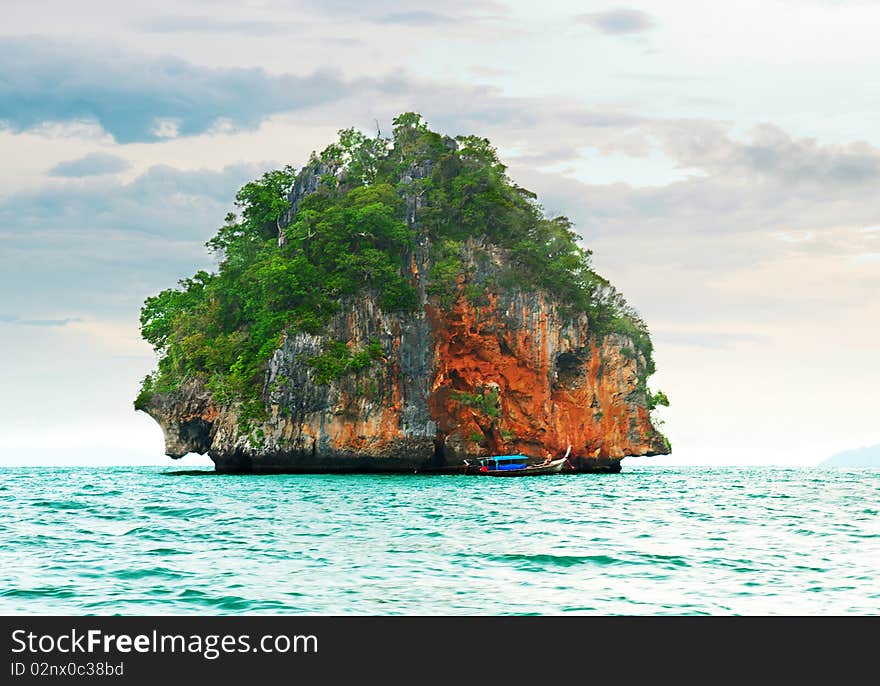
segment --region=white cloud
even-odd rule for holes
[[[179,137],[180,133],[178,121],[170,118],[162,118],[157,119],[152,129],[152,133],[157,137],[161,139],[173,139]]]
[[[656,22],[648,13],[638,9],[621,7],[613,9],[577,15],[574,20],[589,25],[603,33],[614,35],[636,34],[651,30],[656,26]]]

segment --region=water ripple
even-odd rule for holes
[[[453,476],[319,475],[227,476],[153,468],[0,468],[0,612],[36,614],[279,614],[877,614],[876,560],[880,558],[877,497],[880,492],[880,471],[754,468],[692,469],[628,467],[620,476],[584,475],[542,479],[493,480]]]

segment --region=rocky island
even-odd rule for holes
[[[646,325],[607,280],[596,274],[567,217],[546,217],[534,194],[512,182],[489,141],[475,136],[448,137],[430,130],[419,114],[407,113],[395,118],[392,137],[370,137],[351,128],[298,171],[288,165],[244,186],[235,197],[240,214],[230,214],[207,246],[221,258],[216,273],[200,272],[146,301],[141,312],[142,334],[156,349],[159,368],[145,379],[134,406],[152,416],[164,430],[166,453],[176,459],[189,452],[208,453],[219,472],[458,471],[465,457],[491,454],[562,455],[570,444],[572,465],[579,471],[619,471],[624,456],[669,453],[669,442],[652,424],[651,410],[668,402],[663,392],[651,393],[646,382],[654,370],[651,342]]]

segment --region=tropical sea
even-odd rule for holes
[[[877,614],[880,604],[877,570],[880,562],[880,469],[688,468],[629,466],[627,462],[618,475],[563,475],[516,479],[455,476],[377,475],[255,475],[179,474],[173,467],[37,468],[0,468],[0,614],[474,614],[803,615]]]

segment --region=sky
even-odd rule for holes
[[[302,164],[346,126],[388,132],[394,115],[414,109],[438,132],[487,136],[498,148],[514,180],[537,193],[548,212],[572,217],[599,272],[611,280],[646,319],[653,333],[658,373],[648,382],[672,400],[660,414],[674,451],[669,457],[631,458],[629,463],[699,465],[813,465],[839,451],[880,442],[876,389],[880,386],[880,56],[876,42],[880,2],[820,0],[593,2],[330,0],[154,0],[150,3],[120,3],[113,0],[0,0],[0,340],[0,464],[166,464],[160,427],[131,405],[140,381],[156,362],[150,347],[138,337],[138,313],[143,299],[212,264],[203,244],[221,224],[238,187],[270,168]],[[181,464],[211,464],[206,457],[188,456]]]

